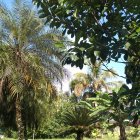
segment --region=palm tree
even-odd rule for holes
[[[96,62],[94,65],[90,63],[89,62],[89,67],[90,71],[88,75],[89,75],[90,79],[91,79],[92,85],[95,91],[102,91],[102,89],[105,89],[105,92],[109,92],[110,88],[110,84],[112,86],[114,85],[114,87],[116,82],[116,86],[117,84],[116,80],[115,83],[113,82],[112,81],[110,82],[106,81],[109,79],[114,78],[116,77],[115,72],[116,74],[115,70],[111,69],[109,70],[111,71],[103,71],[102,68],[102,63],[100,62]]]
[[[33,11],[31,6],[25,2],[20,0],[15,0],[15,2],[12,9],[10,10],[6,7],[0,3],[0,27],[1,25],[0,34],[0,67],[1,65],[0,72],[0,96],[2,102],[3,89],[7,89],[15,102],[16,116],[16,124],[17,124],[19,140],[24,140],[24,128],[22,118],[22,111],[21,104],[22,100],[26,94],[34,93],[36,98],[37,93],[47,93],[52,91],[50,87],[53,87],[51,82],[57,81],[61,82],[61,80],[64,74],[63,69],[60,62],[62,55],[59,51],[54,45],[58,43],[60,44],[63,39],[59,34],[47,33],[44,24],[43,20],[39,19],[35,11]],[[49,87],[49,92],[48,90]]]
[[[61,135],[63,134],[64,135],[68,135],[74,133],[77,135],[76,140],[83,140],[83,137],[86,136],[90,137],[91,135],[92,130],[95,128],[99,128],[98,123],[99,120],[101,122],[102,119],[100,117],[100,120],[98,115],[92,115],[92,116],[90,115],[91,111],[86,108],[85,105],[79,105],[71,104],[68,108],[67,106],[67,110],[64,110],[63,114],[62,112],[62,122],[67,126],[69,126],[68,129],[64,130],[66,131],[61,134]]]
[[[87,74],[83,73],[77,73],[74,75],[74,79],[70,82],[70,86],[71,92],[75,92],[74,93],[77,97],[81,96],[82,91],[87,87],[90,82],[90,80]]]
[[[81,96],[84,91],[87,87],[92,87],[94,91],[94,92],[101,91],[102,91],[104,88],[105,92],[109,92],[112,88],[112,87],[116,87],[122,85],[122,82],[120,81],[114,81],[108,82],[107,80],[111,78],[114,78],[116,72],[112,69],[109,71],[103,71],[102,68],[102,64],[100,62],[96,62],[94,65],[90,63],[88,64],[89,66],[89,74],[81,73],[77,73],[75,74],[73,79],[70,84],[71,90],[71,92],[75,92],[74,93],[77,97]]]

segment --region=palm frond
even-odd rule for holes
[[[19,0],[14,0],[14,4],[12,9],[8,9],[7,7],[0,3],[0,23],[1,27],[0,36],[0,44],[1,42],[0,51],[0,66],[2,66],[0,70],[0,79],[5,77],[9,79],[9,84],[11,93],[14,97],[17,94],[23,94],[24,88],[31,89],[36,93],[50,93],[50,89],[47,92],[47,89],[50,84],[55,90],[54,83],[57,81],[62,82],[62,79],[66,73],[61,64],[61,60],[63,56],[60,50],[61,46],[63,49],[65,40],[62,36],[62,34],[54,30],[46,32],[47,28],[44,25],[44,21],[38,18],[36,11],[32,10],[32,6],[25,1]],[[55,92],[53,89],[51,92]]]

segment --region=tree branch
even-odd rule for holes
[[[122,76],[121,76],[118,74],[110,70],[104,63],[103,61],[102,63],[103,65],[107,70],[104,71],[108,71],[119,77],[126,79],[126,77]],[[103,70],[104,70],[104,69],[103,68]]]

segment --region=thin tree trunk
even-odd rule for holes
[[[27,133],[27,128],[26,124],[26,120],[25,118],[24,127],[24,134],[25,140],[28,140]]]
[[[83,140],[83,132],[78,132],[80,131],[77,132],[77,136],[76,140]]]
[[[18,140],[23,140],[24,138],[24,128],[22,120],[21,104],[20,99],[17,95],[16,102],[16,121],[18,132]]]
[[[33,128],[33,140],[35,139],[35,130]]]
[[[120,127],[120,140],[127,140],[125,129],[124,125],[122,124],[118,127]]]
[[[4,78],[0,79],[0,103],[3,99],[3,95],[2,91],[4,80],[2,79]]]

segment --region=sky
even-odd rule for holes
[[[88,71],[87,67],[84,67],[83,70],[79,70],[81,69],[74,67],[69,66],[71,65],[66,65],[65,68],[68,69],[69,72],[71,76],[70,75],[69,79],[65,79],[63,82],[63,89],[62,87],[63,91],[68,91],[69,89],[69,82],[75,73],[80,72],[88,73],[86,72]],[[124,69],[125,65],[121,63],[111,62],[107,65],[108,68],[112,68],[119,74],[117,75],[124,76],[125,78]],[[8,7],[12,7],[11,6],[14,0],[0,0],[0,3],[5,3]],[[117,77],[117,80],[123,81],[125,84],[125,79],[120,77]],[[27,0],[30,1],[32,0]]]
[[[86,73],[88,73],[88,69],[85,65],[84,68],[82,70],[77,67],[72,67],[69,65],[68,65],[63,66],[67,69],[68,69],[69,72],[71,76],[70,77],[70,78],[65,79],[63,83],[63,88],[62,86],[63,91],[68,91],[69,89],[69,83],[73,77],[75,73],[81,72]],[[107,65],[107,66],[110,70],[112,67],[114,71],[115,70],[116,71],[118,75],[125,77],[124,70],[125,65],[121,63],[111,62],[108,64]],[[116,81],[123,81],[123,83],[126,83],[126,80],[125,79],[118,76],[113,80]],[[127,86],[132,87],[130,85]],[[105,67],[102,68],[105,69]]]

